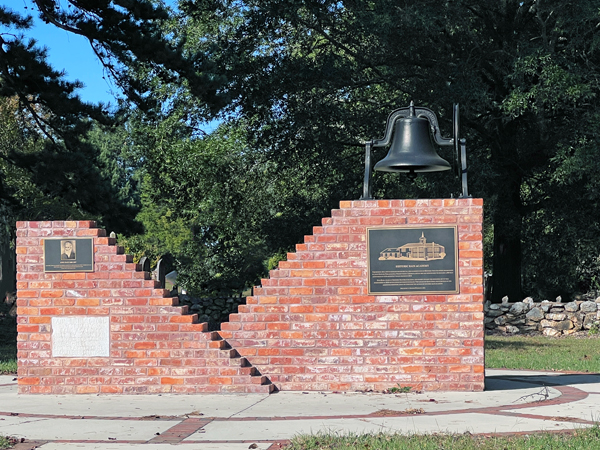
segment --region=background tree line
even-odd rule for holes
[[[184,0],[167,4],[158,1],[34,0],[39,15],[55,25],[86,37],[127,99],[112,110],[82,103],[76,96],[77,85],[68,83],[45,62],[43,52],[25,38],[29,20],[0,8],[0,91],[2,106],[0,205],[5,213],[4,234],[8,236],[15,219],[93,217],[120,234],[131,252],[156,257],[168,251],[176,257],[182,285],[197,293],[239,293],[253,284],[343,199],[356,199],[361,195],[364,151],[361,141],[381,136],[388,113],[411,102],[433,109],[440,117],[443,134],[450,135],[452,103],[460,102],[463,133],[467,136],[471,194],[485,199],[486,270],[493,273],[493,298],[528,296],[552,298],[600,288],[598,204],[598,121],[600,0],[375,0],[371,1],[287,0]],[[459,182],[449,172],[423,175],[412,182],[396,174],[376,174],[373,181],[376,198],[448,197],[459,193]],[[222,124],[212,133],[202,131],[211,119]],[[452,154],[440,151],[441,156],[452,161]]]

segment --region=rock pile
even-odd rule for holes
[[[188,312],[192,314],[198,314],[198,318],[200,322],[207,322],[210,331],[217,330],[222,322],[227,322],[230,314],[238,312],[238,306],[246,302],[245,297],[222,297],[200,298],[195,297],[185,294],[179,294],[179,305],[188,305]]]
[[[555,302],[546,300],[537,303],[529,297],[520,302],[509,303],[508,298],[504,298],[502,304],[493,304],[488,301],[484,304],[485,324],[487,333],[499,332],[510,334],[522,333],[527,334],[541,334],[548,336],[568,335],[578,332],[591,330],[596,332],[600,331],[600,298],[562,303],[559,296]]]

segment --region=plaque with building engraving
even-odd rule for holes
[[[94,268],[93,263],[93,238],[62,238],[58,239],[44,239],[44,272],[93,272]]]
[[[457,226],[422,226],[420,227],[367,228],[368,274],[368,294],[373,295],[449,294],[459,293]]]

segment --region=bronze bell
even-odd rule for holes
[[[393,139],[387,156],[374,166],[374,170],[388,172],[407,172],[411,174],[418,172],[431,172],[449,170],[451,165],[438,155],[434,147],[430,130],[430,123],[426,118],[414,116],[414,109],[411,104],[409,116],[400,118],[395,123]]]

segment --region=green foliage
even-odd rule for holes
[[[409,393],[412,389],[412,387],[408,386],[401,386],[399,383],[397,386],[390,388],[387,389],[387,393],[393,394],[400,393]]]
[[[0,375],[16,374],[17,372],[16,340],[15,336],[15,344],[10,344],[4,345],[0,344]]]
[[[119,243],[125,247],[126,253],[133,255],[136,262],[143,256],[147,257],[151,262],[151,266],[155,267],[159,259],[164,255],[168,253],[179,255],[185,253],[185,247],[192,238],[191,225],[185,218],[179,217],[165,206],[159,207],[142,199],[142,208],[136,219],[145,226],[145,233],[128,237],[119,235]]]
[[[287,258],[287,253],[279,252],[276,253],[269,258],[268,259],[266,263],[266,268],[268,271],[273,270],[277,268],[280,261],[285,261]]]
[[[17,439],[15,438],[10,437],[0,436],[0,449],[7,449],[11,448],[17,443]]]
[[[200,292],[237,292],[252,284],[269,268],[341,200],[358,198],[361,192],[364,151],[361,141],[381,136],[387,114],[412,100],[439,113],[443,135],[449,135],[452,103],[461,103],[463,133],[468,139],[471,193],[485,199],[485,232],[486,270],[493,271],[493,298],[521,299],[523,289],[535,296],[569,295],[598,285],[598,164],[598,68],[600,61],[599,14],[597,0],[563,1],[512,0],[398,1],[268,0],[259,1],[183,0],[173,10],[151,1],[99,5],[92,0],[59,2],[35,1],[44,18],[61,28],[87,36],[114,79],[128,96],[131,107],[124,147],[113,142],[108,153],[95,154],[81,138],[92,126],[91,117],[107,122],[101,111],[76,102],[76,84],[67,84],[44,63],[44,53],[19,37],[2,34],[5,65],[0,76],[0,96],[16,95],[23,110],[37,118],[38,135],[46,135],[41,151],[14,159],[14,166],[26,169],[32,185],[42,193],[36,209],[46,211],[57,205],[109,218],[128,217],[129,213],[112,214],[113,208],[97,190],[88,190],[82,180],[99,180],[113,174],[113,198],[132,206],[143,204],[139,218],[146,226],[146,234],[126,240],[131,250],[156,257],[167,251],[175,255],[183,283]],[[447,197],[458,192],[458,183],[451,172],[419,176],[413,184],[396,174],[374,174],[372,190],[377,198]],[[26,29],[28,21],[2,9],[1,23],[8,27]],[[217,117],[228,124],[209,137],[202,130],[206,121]],[[139,179],[144,196],[137,200],[134,185]],[[373,158],[381,159],[385,152],[378,149]],[[29,89],[32,79],[42,87]],[[450,150],[441,155],[453,161]]]
[[[357,198],[361,192],[363,148],[359,141],[381,135],[385,117],[392,109],[406,105],[410,99],[439,113],[444,127],[449,125],[451,103],[460,102],[464,129],[468,137],[472,192],[485,198],[487,267],[494,271],[494,298],[521,298],[521,275],[526,289],[543,295],[570,294],[582,288],[582,269],[597,247],[595,238],[581,239],[583,211],[598,211],[589,185],[580,186],[565,177],[583,152],[582,138],[589,141],[589,155],[597,150],[596,116],[599,86],[595,72],[600,57],[597,34],[598,8],[593,0],[566,4],[562,2],[467,0],[452,2],[396,2],[380,0],[372,3],[296,0],[259,2],[182,2],[181,26],[188,34],[184,49],[219,47],[211,55],[227,81],[226,90],[231,100],[225,111],[247,119],[250,146],[261,149],[280,171],[293,170],[302,175],[299,185],[324,188],[322,210],[342,199]],[[374,192],[378,198],[447,197],[459,189],[451,173],[421,176],[414,184],[399,183],[398,175],[374,175]],[[585,173],[593,174],[598,169],[598,158],[591,157]],[[204,25],[219,20],[220,27]],[[564,241],[571,251],[560,251]],[[184,95],[174,95],[175,99],[185,101]],[[532,236],[541,236],[538,246]]]
[[[16,316],[9,313],[13,304],[9,305],[3,298],[0,302],[0,374],[15,374],[17,369],[17,335]]]
[[[87,136],[91,129],[115,125],[115,120],[103,108],[82,102],[76,93],[82,83],[65,81],[63,73],[53,69],[46,61],[46,51],[24,36],[32,24],[31,19],[11,12],[2,5],[0,12],[0,118],[2,125],[0,135],[0,203],[4,224],[2,232],[4,239],[11,239],[15,220],[98,219],[103,224],[120,231],[131,231],[134,227],[132,221],[135,211],[120,194],[124,192],[122,186],[112,184],[106,162],[110,159],[105,150],[101,151],[94,145],[110,132],[110,128],[103,128],[103,133]],[[54,11],[49,2],[39,2],[42,9],[48,7]]]
[[[324,213],[319,207],[324,190],[297,182],[298,172],[279,170],[277,164],[264,158],[259,151],[250,147],[242,124],[223,125],[208,137],[196,138],[190,130],[180,129],[174,138],[172,124],[166,126],[162,121],[156,126],[147,126],[140,122],[131,128],[135,130],[135,149],[149,162],[142,167],[142,209],[137,218],[145,225],[145,234],[121,240],[129,251],[155,259],[168,252],[174,256],[178,273],[178,284],[198,296],[215,295],[238,295],[251,286],[297,242],[299,232],[308,233],[311,225]]]
[[[72,143],[71,149],[67,149],[61,142],[51,140],[40,133],[22,113],[17,98],[0,98],[0,207],[4,212],[1,219],[3,224],[0,234],[5,242],[11,239],[16,220],[96,219],[106,226],[117,231],[130,232],[136,229],[133,219],[136,210],[133,191],[127,183],[120,180],[124,175],[103,165],[105,161],[115,161],[107,146],[101,149],[98,145],[111,134],[109,129],[102,133],[97,129],[88,138],[84,133],[79,144]]]

